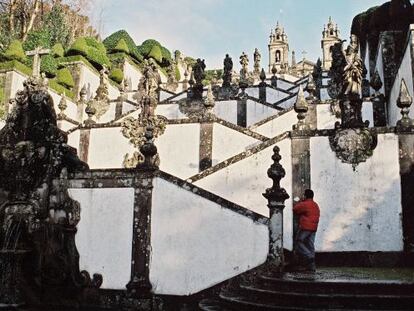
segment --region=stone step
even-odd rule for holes
[[[369,310],[387,310],[394,309],[397,305],[400,310],[412,310],[414,303],[414,295],[385,295],[380,291],[376,294],[341,294],[334,292],[327,294],[319,294],[281,290],[273,288],[261,288],[257,285],[253,286],[241,285],[237,294],[248,299],[250,302],[261,303],[268,305],[301,307],[305,306],[318,309],[328,308],[347,309],[363,308]],[[312,286],[318,286],[317,283]]]
[[[276,278],[261,276],[257,280],[257,284],[261,284],[269,288],[277,289],[279,291],[294,291],[300,293],[327,294],[341,294],[356,295],[360,294],[371,295],[376,295],[380,293],[383,295],[395,295],[402,296],[406,295],[411,296],[414,292],[414,283],[389,280],[377,280],[379,281],[365,279],[357,280],[349,280],[331,279],[315,280],[310,276],[308,280],[304,277],[295,279],[283,278]]]

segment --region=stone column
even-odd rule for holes
[[[247,127],[247,95],[244,88],[242,88],[241,91],[241,93],[238,100],[237,101],[237,125],[241,126],[242,127]]]
[[[152,286],[149,279],[149,268],[151,253],[151,220],[152,198],[153,181],[155,174],[158,169],[156,162],[157,149],[153,142],[153,128],[149,126],[146,131],[146,141],[140,149],[144,157],[144,162],[140,163],[136,168],[137,172],[134,183],[135,185],[133,236],[131,270],[131,278],[127,286],[128,291],[131,296],[137,298],[150,298],[151,294]]]
[[[204,171],[212,166],[212,155],[213,133],[213,122],[205,121],[200,123],[200,131],[199,154],[199,172]]]
[[[269,251],[267,261],[268,266],[272,272],[283,272],[284,266],[283,241],[283,210],[285,206],[284,203],[289,197],[285,189],[280,187],[280,181],[285,175],[285,171],[280,163],[281,157],[279,153],[281,149],[276,145],[273,150],[274,153],[272,157],[274,162],[269,169],[267,173],[269,178],[273,179],[273,184],[271,188],[266,189],[266,192],[262,195],[268,200],[269,214]]]
[[[373,108],[373,112],[374,126],[377,127],[386,126],[386,111],[385,107],[386,103],[385,97],[384,95],[380,93],[380,88],[381,90],[383,84],[380,76],[377,70],[376,70],[374,74],[372,76],[370,82],[370,86],[374,89],[375,93],[371,99]]]
[[[396,131],[399,139],[399,161],[400,167],[401,189],[402,221],[403,229],[404,251],[409,252],[414,252],[414,194],[413,190],[414,184],[414,121],[409,116],[409,109],[412,103],[412,98],[409,93],[405,82],[403,78],[401,85],[399,97],[397,100],[397,105],[401,110],[402,118],[397,123]]]
[[[5,75],[4,97],[5,107],[6,114],[7,114],[11,111],[8,111],[11,109],[9,101],[10,101],[10,99],[14,97],[13,90],[12,91],[13,81],[13,77],[14,71],[7,71]]]
[[[267,98],[266,89],[267,85],[265,81],[266,79],[266,74],[263,68],[262,69],[260,74],[260,78],[261,82],[259,85],[259,99],[261,103],[266,104],[267,100]]]
[[[80,130],[79,147],[78,153],[79,157],[83,162],[88,163],[89,145],[90,141],[90,137],[91,129],[82,127]]]

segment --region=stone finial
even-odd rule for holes
[[[376,69],[373,75],[370,80],[370,86],[375,90],[376,94],[378,94],[383,85],[381,78],[377,69]]]
[[[306,99],[313,100],[315,98],[316,86],[312,73],[309,73],[308,78],[308,82],[306,86],[305,91],[307,91],[309,93],[309,97]]]
[[[259,77],[261,81],[261,83],[265,83],[266,78],[266,74],[264,69],[263,67],[260,73],[260,76]]]
[[[401,113],[402,117],[397,123],[397,127],[400,128],[409,128],[413,126],[414,124],[413,120],[408,116],[412,102],[412,98],[409,93],[408,90],[406,83],[404,79],[402,79],[401,82],[400,91],[399,96],[397,100],[397,106],[401,109]]]
[[[273,64],[271,71],[274,77],[277,73],[277,69],[276,64]]]
[[[294,105],[294,109],[297,114],[298,123],[292,127],[295,130],[305,130],[307,129],[307,125],[305,124],[304,119],[306,118],[306,114],[308,110],[308,103],[305,98],[303,90],[302,85],[300,85],[296,101]]]
[[[284,201],[290,198],[285,189],[280,186],[280,182],[283,177],[285,177],[286,172],[280,163],[280,161],[282,158],[280,154],[280,149],[277,145],[273,149],[274,154],[272,156],[273,163],[267,172],[268,177],[273,180],[273,184],[271,188],[266,189],[266,191],[263,195],[268,201],[268,206],[270,209],[275,208],[284,209]]]
[[[90,100],[87,104],[85,110],[85,111],[88,116],[88,118],[89,119],[85,120],[85,125],[89,125],[97,123],[93,120],[93,118],[96,113],[96,109],[93,104],[93,100]]]
[[[80,94],[80,100],[84,102],[86,102],[87,98],[87,88],[85,83],[80,91],[79,96]]]
[[[148,125],[145,132],[145,140],[144,144],[140,147],[140,151],[144,158],[144,161],[137,166],[138,169],[158,169],[157,162],[157,148],[154,143],[153,138],[154,140],[154,129],[152,125]]]
[[[190,78],[189,82],[188,82],[191,88],[192,88],[195,83],[194,77],[194,73],[192,69],[191,71]]]
[[[271,82],[271,86],[275,88],[277,88],[277,78],[276,73],[277,75],[277,69],[276,64],[273,64],[271,71],[272,73]]]
[[[67,102],[66,97],[64,92],[61,96],[60,103],[59,101],[58,107],[60,111],[59,116],[62,117],[65,115],[65,111],[68,105],[67,106]]]

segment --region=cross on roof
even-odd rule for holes
[[[45,49],[41,47],[38,47],[34,49],[34,50],[26,52],[26,55],[29,56],[33,56],[33,64],[32,75],[35,77],[40,77],[41,56],[44,55],[46,55],[50,53],[50,49]]]

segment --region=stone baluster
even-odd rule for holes
[[[273,75],[271,78],[271,86],[275,88],[277,88],[277,75],[276,77],[277,72],[277,68],[275,64],[274,63],[271,71]]]
[[[414,123],[413,119],[412,119],[408,116],[412,102],[412,98],[409,93],[408,90],[407,86],[404,79],[402,79],[400,87],[400,91],[399,96],[397,100],[397,106],[401,109],[401,113],[402,117],[397,123],[396,125],[399,130],[403,130],[410,129],[413,127]]]
[[[259,98],[260,102],[265,104],[267,102],[266,89],[267,85],[265,81],[266,79],[266,74],[263,68],[262,69],[259,77],[261,81],[259,85]]]
[[[152,287],[149,277],[149,267],[151,255],[151,219],[153,180],[158,169],[157,160],[157,148],[153,142],[154,136],[154,128],[150,125],[146,128],[145,137],[145,143],[140,147],[140,151],[144,158],[144,161],[138,164],[136,168],[139,173],[136,175],[134,183],[135,192],[134,201],[132,259],[131,264],[131,278],[127,286],[128,293],[133,297],[138,298],[150,298]]]
[[[123,108],[123,103],[124,105],[125,100],[127,100],[126,87],[125,83],[128,83],[123,81],[126,81],[124,80],[123,80],[119,88],[120,94],[117,99],[117,101],[115,109],[115,119],[121,117]]]
[[[274,154],[273,154],[272,158],[274,162],[268,170],[267,173],[268,177],[273,180],[273,184],[271,188],[266,189],[266,192],[262,195],[268,200],[269,216],[269,250],[267,262],[273,272],[283,272],[284,265],[283,242],[283,210],[285,206],[284,202],[289,198],[289,196],[284,188],[281,188],[280,183],[281,179],[284,177],[286,172],[280,163],[281,158],[279,146],[275,146],[273,149]]]
[[[294,105],[294,109],[297,114],[298,123],[295,125],[293,125],[293,130],[300,131],[308,130],[309,128],[309,124],[308,124],[304,121],[309,108],[308,107],[308,103],[304,96],[304,94],[302,86],[300,84],[296,101]]]
[[[373,112],[374,126],[378,127],[382,126],[386,126],[386,113],[385,106],[386,102],[384,94],[380,93],[380,91],[382,88],[383,84],[380,76],[378,70],[375,71],[371,78],[370,82],[370,86],[373,88],[375,92],[371,99],[373,107]]]
[[[189,72],[188,74],[188,69],[186,69],[184,73],[184,79],[182,83],[182,90],[185,91],[188,89],[188,82],[189,84],[188,78]]]
[[[77,103],[77,118],[78,122],[82,123],[83,122],[85,107],[87,103],[87,88],[84,84],[79,93],[79,99]]]

